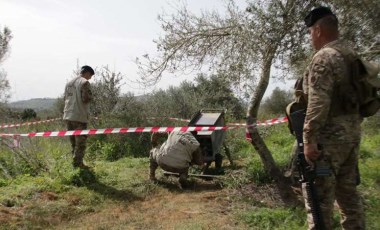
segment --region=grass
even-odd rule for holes
[[[74,169],[66,171],[65,174],[50,174],[46,173],[33,177],[29,175],[22,175],[13,180],[8,181],[6,185],[1,187],[0,200],[4,206],[11,207],[23,214],[22,217],[18,218],[13,222],[0,223],[0,228],[4,228],[17,229],[21,226],[33,226],[36,228],[42,228],[49,227],[60,224],[90,213],[99,211],[107,205],[122,202],[126,204],[139,200],[153,193],[158,185],[144,182],[148,159],[130,158],[126,158],[116,162],[95,162],[93,171]],[[70,165],[69,161],[66,165]]]
[[[290,229],[306,229],[307,227],[305,224],[306,215],[303,209],[297,208],[290,209],[280,208],[267,208],[257,208],[245,213],[241,214],[241,219],[247,223],[251,229],[258,229],[262,230],[266,229],[268,230],[277,229],[281,229],[285,230]]]
[[[380,212],[380,147],[380,134],[370,135],[362,141],[361,150],[361,158],[359,168],[361,175],[361,184],[359,187],[359,189],[363,195],[366,213],[367,227],[369,229],[380,229],[380,221],[378,215]]]
[[[270,179],[264,172],[260,158],[250,144],[244,140],[244,129],[228,133],[228,143],[236,165],[230,167],[225,160],[226,180],[204,181],[193,179],[198,187],[190,191],[183,191],[179,189],[175,178],[166,178],[159,173],[160,183],[152,183],[147,180],[149,164],[148,158],[125,157],[111,162],[106,160],[102,152],[87,155],[87,162],[93,169],[89,171],[72,168],[68,140],[57,138],[37,138],[21,141],[29,151],[30,156],[40,160],[45,168],[34,175],[30,168],[18,167],[13,173],[19,174],[11,179],[4,177],[0,179],[0,229],[65,229],[94,228],[96,222],[96,229],[124,229],[126,226],[131,229],[282,229],[307,229],[306,216],[303,207],[284,207],[278,203]],[[368,229],[380,229],[380,221],[378,217],[380,210],[380,133],[373,130],[364,134],[361,147],[360,164],[362,182],[358,189],[363,194]],[[261,129],[263,136],[277,163],[283,168],[288,164],[294,139],[288,132],[286,125],[279,125]],[[11,152],[6,152],[2,150],[2,157],[9,165],[14,160],[23,160],[14,158]],[[339,227],[339,213],[334,214],[334,226]]]
[[[361,175],[361,185],[357,186],[364,199],[365,212],[366,216],[366,227],[369,229],[380,229],[380,220],[377,215],[380,211],[380,134],[376,127],[371,127],[373,130],[368,130],[368,125],[364,133],[361,145],[359,166]],[[241,219],[250,226],[250,229],[307,229],[305,213],[303,208],[299,209],[270,208],[262,204],[248,208],[240,214]],[[287,131],[286,126],[277,126],[269,131],[265,140],[268,146],[272,152],[275,159],[280,166],[285,167],[290,157],[293,140],[291,136]],[[251,175],[251,179],[257,184],[268,184],[270,180],[264,172],[260,160],[258,156],[253,156],[247,165],[247,169]],[[334,228],[339,228],[339,214],[336,209],[334,213]],[[256,203],[251,200],[250,203]]]

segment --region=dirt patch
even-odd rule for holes
[[[23,208],[7,207],[0,206],[0,224],[4,224],[17,221],[23,216]]]
[[[197,180],[193,188],[189,190],[182,190],[174,183],[165,185],[164,182],[155,194],[140,201],[136,201],[131,203],[112,203],[100,211],[83,216],[74,223],[72,222],[65,226],[61,225],[59,229],[71,228],[98,229],[118,229],[122,227],[124,229],[246,229],[246,227],[236,219],[235,212],[237,207],[233,205],[232,200],[228,191],[221,189],[220,184],[212,181],[207,181]],[[96,227],[92,224],[96,222]]]
[[[297,201],[289,200],[284,201],[280,194],[278,187],[274,184],[257,185],[253,183],[251,183],[242,186],[242,187],[236,190],[232,191],[232,194],[236,196],[241,198],[250,200],[254,204],[260,206],[270,207],[271,208],[288,206],[289,204],[296,205],[301,205],[303,200],[301,194],[297,194],[301,191],[294,191],[293,195],[297,197]]]
[[[79,205],[82,199],[82,198],[77,195],[73,194],[68,193],[70,194],[65,194],[64,198],[69,204],[74,206]]]
[[[35,225],[58,229],[186,229],[249,229],[237,216],[247,207],[263,205],[270,207],[276,207],[280,199],[275,187],[271,185],[259,186],[252,184],[243,185],[242,189],[234,190],[225,188],[219,179],[208,181],[200,179],[192,179],[193,185],[187,190],[180,189],[177,178],[172,177],[168,178],[162,176],[159,183],[146,186],[152,189],[152,193],[139,194],[132,189],[133,196],[139,197],[139,199],[130,199],[129,195],[118,195],[116,200],[112,195],[94,207],[81,205],[83,197],[69,192],[58,195],[52,192],[39,192],[33,195],[32,199],[24,203],[22,207],[5,207],[0,209],[0,224],[5,224],[22,227],[25,223]],[[117,189],[111,189],[104,185],[94,191],[102,190],[102,194],[114,193]],[[250,198],[250,202],[239,202],[235,197]],[[142,183],[150,183],[146,181]]]
[[[76,206],[81,199],[77,197],[72,197],[72,200],[68,199],[68,201],[60,199],[59,195],[53,192],[45,191],[33,193],[30,200],[23,202],[21,206],[17,205],[13,205],[8,207],[4,205],[0,206],[0,228],[7,228],[12,225],[12,229],[20,229],[26,226],[34,226],[35,228],[42,229],[48,226],[52,226],[57,225],[71,218],[77,210]]]
[[[79,213],[81,197],[77,195],[69,193],[60,196],[51,192],[44,192],[36,193],[30,201],[25,203],[23,207],[0,207],[0,223],[17,225],[26,220],[30,223],[39,223],[43,226],[53,226],[57,229],[181,229],[248,229],[238,218],[238,213],[247,208],[254,206],[277,207],[283,205],[278,191],[275,185],[265,185],[245,184],[240,189],[234,190],[224,188],[217,180],[209,181],[195,179],[191,189],[185,190],[180,189],[176,178],[167,178],[163,177],[157,185],[154,194],[137,200],[109,199],[90,211]],[[52,209],[61,204],[65,211],[53,211],[48,215],[37,215],[40,204],[49,205]],[[237,202],[239,197],[246,200],[243,202]]]
[[[42,200],[49,201],[54,201],[58,199],[59,198],[57,194],[52,192],[42,192],[38,193],[37,197]]]
[[[243,186],[239,189],[234,191],[233,194],[239,197],[241,197],[247,199],[252,200],[256,203],[259,203],[268,207],[277,207],[284,204],[277,188],[275,185],[265,185],[259,186],[255,184],[251,183],[252,184],[247,184]]]

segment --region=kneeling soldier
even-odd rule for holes
[[[189,167],[193,164],[199,165],[203,165],[203,161],[200,146],[200,144],[193,135],[189,132],[183,132],[173,132],[169,134],[168,138],[161,146],[157,145],[155,141],[160,134],[156,133],[152,135],[153,148],[150,152],[150,175],[149,179],[155,181],[155,172],[159,165],[163,170],[170,172],[179,174],[179,182],[183,188],[188,185],[187,180]]]

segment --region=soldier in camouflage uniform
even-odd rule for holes
[[[307,107],[303,133],[305,159],[312,165],[317,164],[328,164],[334,173],[328,177],[317,177],[315,183],[323,217],[326,229],[332,229],[332,223],[334,200],[338,203],[341,216],[341,224],[344,229],[365,229],[364,213],[361,198],[356,189],[359,146],[361,134],[360,125],[363,119],[359,114],[359,109],[354,100],[355,92],[351,90],[348,83],[350,67],[349,63],[345,62],[345,56],[337,50],[344,50],[351,54],[356,55],[343,41],[339,40],[338,20],[328,7],[318,7],[310,12],[304,21],[309,30],[313,47],[316,51],[303,79],[302,88]],[[310,208],[305,201],[308,217],[309,229],[315,229]],[[305,192],[304,198],[307,199]]]
[[[67,130],[82,130],[87,129],[87,125],[89,117],[89,104],[92,99],[92,94],[90,84],[87,80],[90,80],[94,74],[94,70],[89,66],[83,66],[80,71],[80,75],[72,80],[66,84],[64,96],[65,105],[64,110],[63,120],[65,120],[67,125]],[[70,136],[70,140],[72,148],[73,160],[73,166],[75,167],[88,168],[83,162],[84,154],[86,147],[86,143],[87,135],[78,135],[76,136]]]

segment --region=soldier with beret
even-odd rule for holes
[[[64,96],[64,103],[65,101],[63,120],[66,121],[67,126],[67,130],[82,130],[87,129],[87,125],[89,118],[89,104],[92,99],[92,94],[90,84],[88,80],[90,80],[94,74],[94,70],[89,66],[86,65],[81,68],[80,75],[72,80],[66,84]],[[72,148],[73,160],[73,167],[88,168],[83,162],[84,155],[86,147],[86,143],[87,135],[78,135],[76,136],[70,136],[70,140]]]
[[[358,107],[355,103],[355,91],[349,90],[350,65],[347,61],[347,55],[357,55],[345,42],[339,39],[338,19],[328,7],[319,7],[312,10],[304,19],[310,33],[312,46],[316,51],[303,77],[302,90],[307,106],[303,134],[305,159],[312,165],[320,163],[328,164],[332,170],[331,176],[325,177],[317,177],[315,183],[318,199],[320,203],[322,215],[326,229],[332,229],[334,201],[338,204],[341,216],[341,224],[344,229],[365,229],[363,205],[356,187],[358,171],[357,170],[360,139],[361,135],[360,126],[363,119],[360,115]],[[315,229],[310,208],[305,201],[308,217],[309,229]],[[307,197],[303,190],[306,201]]]

